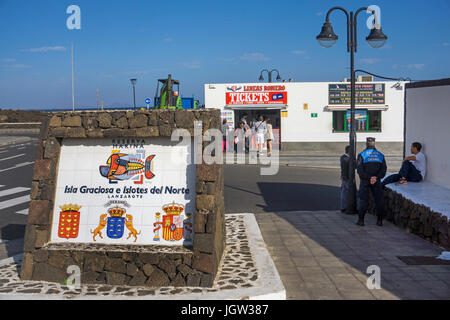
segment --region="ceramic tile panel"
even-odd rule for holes
[[[55,202],[52,221],[51,242],[56,243],[66,242],[79,243],[160,245],[192,245],[193,237],[192,230],[195,206],[195,187],[196,175],[191,146],[179,145],[168,138],[126,138],[108,139],[63,139],[57,176]]]

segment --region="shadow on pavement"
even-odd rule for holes
[[[402,255],[413,255],[436,256],[441,252],[440,248],[414,235],[407,233],[387,221],[382,228],[375,226],[376,218],[370,215],[366,215],[366,226],[362,228],[355,225],[356,215],[346,215],[336,211],[290,212],[275,212],[278,221],[284,228],[285,235],[281,235],[283,245],[289,253],[293,260],[297,259],[302,268],[326,274],[329,279],[336,284],[336,288],[352,298],[365,299],[369,292],[379,299],[417,299],[421,300],[432,299],[450,299],[450,285],[443,279],[450,276],[450,266],[409,266],[396,257]],[[368,267],[376,265],[380,268],[382,290],[368,290],[365,286],[367,279],[373,273],[368,271]],[[359,289],[355,279],[360,282]]]
[[[257,184],[267,206],[256,205],[261,208],[266,212],[289,211],[301,211],[324,210],[338,210],[339,202],[340,188],[332,186],[311,184],[297,183],[261,182]]]

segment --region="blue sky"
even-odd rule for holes
[[[0,0],[0,108],[58,108],[71,106],[71,79],[70,46],[72,42],[75,47],[76,106],[96,106],[96,91],[98,87],[105,105],[132,105],[132,90],[129,78],[138,78],[136,92],[138,105],[143,105],[146,97],[153,98],[156,88],[156,79],[166,77],[169,72],[181,82],[181,93],[185,96],[195,96],[203,102],[203,83],[224,83],[257,82],[260,70],[264,68],[278,68],[283,79],[292,78],[296,81],[339,81],[348,76],[349,56],[346,51],[345,16],[339,12],[332,13],[331,20],[335,31],[341,38],[331,50],[320,47],[315,38],[320,31],[328,9],[336,5],[342,5],[349,10],[355,10],[363,6],[378,5],[381,9],[381,21],[384,33],[390,38],[383,49],[370,48],[364,38],[370,33],[366,26],[368,15],[364,11],[359,17],[359,49],[355,59],[356,67],[386,76],[405,77],[422,80],[450,77],[450,0],[416,1],[313,1],[287,0],[283,1],[247,0],[177,0],[165,1],[143,0],[114,1],[98,0]],[[81,30],[67,30],[67,7],[74,4],[81,8]]]

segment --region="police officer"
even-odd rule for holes
[[[369,189],[371,191],[376,203],[377,221],[377,226],[382,226],[382,216],[383,212],[382,203],[382,190],[381,179],[385,176],[387,169],[385,158],[383,154],[375,148],[375,138],[367,138],[366,149],[358,155],[357,164],[357,171],[360,178],[359,198],[360,202],[359,213],[359,218],[356,224],[360,226],[364,226],[364,218],[368,205]]]

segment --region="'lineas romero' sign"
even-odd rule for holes
[[[164,138],[153,138],[151,142],[144,139],[106,139],[88,140],[68,139],[63,141],[60,158],[56,188],[55,204],[53,213],[51,242],[59,242],[121,244],[190,245],[193,240],[193,213],[195,209],[195,167],[190,146],[178,146]]]

